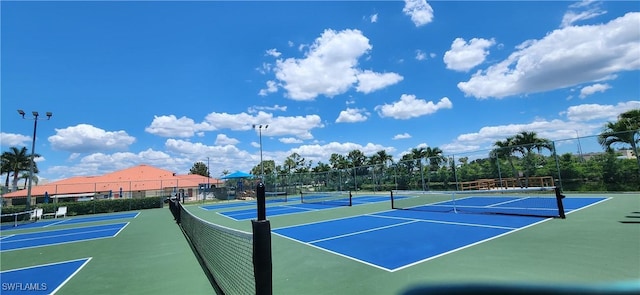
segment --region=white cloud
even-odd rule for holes
[[[0,132],[0,145],[3,146],[18,146],[25,145],[26,147],[26,144],[31,142],[32,138],[31,137],[19,134]]]
[[[271,93],[273,93],[277,92],[278,88],[277,86],[277,82],[272,80],[270,80],[266,82],[267,88],[263,89],[260,90],[258,94],[261,96],[265,96]]]
[[[411,135],[407,133],[402,133],[404,134],[398,134],[396,135],[391,139],[396,140],[403,139],[407,139],[411,138]]]
[[[431,6],[424,0],[405,0],[405,5],[403,11],[406,15],[410,16],[416,27],[420,27],[429,23],[433,21],[434,12]]]
[[[152,134],[164,137],[192,137],[197,132],[214,130],[213,127],[206,123],[195,123],[193,119],[188,118],[184,116],[178,119],[175,115],[171,115],[167,116],[155,116],[150,126],[146,127],[145,131]]]
[[[561,113],[561,115],[565,115],[571,121],[578,121],[583,122],[596,120],[605,121],[611,121],[615,120],[619,114],[633,109],[640,109],[640,101],[628,101],[626,102],[621,102],[615,105],[587,104],[578,105],[569,107],[566,111]]]
[[[279,111],[286,112],[287,110],[287,106],[282,106],[275,104],[277,105],[271,106],[254,106],[249,108],[248,111],[250,113],[256,113],[259,111]]]
[[[474,38],[467,42],[462,38],[456,38],[452,43],[450,49],[444,55],[443,59],[448,69],[465,72],[484,62],[489,53],[488,48],[495,44],[495,40],[491,39],[490,40],[479,38]]]
[[[408,119],[434,113],[442,109],[448,109],[452,108],[452,103],[447,97],[443,97],[440,101],[434,104],[433,102],[420,99],[417,99],[415,95],[403,94],[400,99],[392,104],[388,104],[376,106],[375,109],[381,117],[391,117],[397,119]]]
[[[588,0],[575,3],[570,5],[570,10],[567,11],[563,17],[560,27],[565,27],[570,26],[577,22],[590,19],[607,13],[603,10],[601,10],[599,6],[598,8],[599,2]],[[595,5],[597,7],[591,7]]]
[[[216,138],[215,143],[217,145],[235,145],[239,143],[240,141],[234,138],[230,138],[225,134],[218,134]]]
[[[404,79],[401,75],[394,73],[377,73],[367,70],[366,70],[357,74],[358,83],[356,89],[359,93],[360,92],[367,94],[394,84],[395,84]]]
[[[274,49],[268,49],[265,54],[269,56],[272,56],[277,58],[278,57],[282,54],[276,50],[278,49],[272,48]]]
[[[580,92],[580,98],[584,98],[597,92],[604,92],[612,87],[608,84],[602,84],[598,83],[589,86],[583,87]]]
[[[291,137],[286,137],[288,138],[280,138],[279,141],[286,144],[295,144],[302,143],[303,141],[299,139]]]
[[[378,14],[374,14],[370,16],[370,22],[372,23],[376,23],[378,20]]]
[[[369,115],[369,113],[364,109],[348,108],[345,110],[340,112],[339,116],[336,120],[335,122],[338,123],[347,123],[362,122],[367,120]]]
[[[328,29],[308,47],[302,59],[290,58],[277,60],[274,70],[278,83],[269,84],[267,89],[261,90],[260,95],[275,91],[274,86],[282,87],[287,91],[286,96],[292,99],[302,101],[310,101],[321,95],[332,97],[347,92],[354,84],[358,83],[358,91],[367,93],[398,82],[401,76],[394,73],[379,74],[369,71],[363,71],[357,68],[358,60],[372,49],[368,39],[358,30],[350,30],[336,31]]]
[[[135,142],[135,138],[129,135],[124,131],[106,131],[87,124],[80,124],[78,125],[69,127],[62,129],[56,129],[56,134],[47,138],[53,149],[74,152],[86,153],[99,151],[118,150],[126,149],[130,145]]]
[[[511,54],[507,59],[484,70],[476,72],[469,81],[458,83],[458,88],[468,96],[473,96],[482,99],[491,97],[500,98],[508,96],[546,91],[568,87],[579,84],[609,79],[619,72],[636,70],[640,69],[640,60],[637,55],[640,44],[640,31],[637,26],[640,21],[640,13],[634,12],[613,20],[606,24],[587,26],[574,26],[556,30],[548,34],[543,39],[523,42],[517,51]]]
[[[640,109],[640,101],[629,101],[611,105],[587,104],[571,106],[559,114],[567,119],[559,118],[549,119],[537,118],[529,122],[525,122],[481,127],[478,131],[459,135],[453,142],[439,146],[447,153],[456,153],[474,151],[482,149],[492,149],[495,142],[504,140],[508,137],[523,131],[536,132],[539,137],[555,140],[557,145],[570,143],[568,139],[574,139],[579,135],[583,137],[588,136],[589,138],[583,140],[583,149],[589,144],[591,150],[599,150],[600,148],[595,136],[599,133],[606,122],[615,120],[619,114],[632,109]]]
[[[416,50],[416,54],[415,59],[420,61],[428,59],[427,58],[427,54],[424,52],[420,50]]]

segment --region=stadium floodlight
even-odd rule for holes
[[[32,111],[33,118],[34,122],[33,136],[32,141],[32,146],[30,158],[30,166],[28,184],[27,192],[26,209],[27,211],[30,210],[31,204],[31,198],[32,182],[34,171],[35,144],[36,139],[37,125],[39,114],[37,111]],[[23,110],[19,109],[18,112],[24,120],[26,114]],[[46,112],[47,119],[50,119],[52,115],[52,112]]]

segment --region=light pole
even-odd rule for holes
[[[34,121],[34,126],[32,142],[32,146],[30,160],[30,166],[28,184],[27,195],[26,206],[25,210],[30,210],[31,204],[31,198],[32,182],[34,171],[35,144],[36,139],[37,123],[39,115],[38,111],[33,111],[32,113]],[[19,115],[21,115],[23,119],[26,119],[25,116],[26,113],[20,109],[18,111]],[[46,112],[47,120],[51,118],[53,112]]]
[[[263,127],[263,125],[255,125],[254,123],[253,128],[255,131],[256,127],[258,128],[259,132],[259,139],[260,151],[260,155],[261,175],[261,182],[265,183],[264,182],[264,166],[263,162],[262,145],[262,140],[261,131]],[[269,125],[264,125],[264,129],[266,130],[267,129]]]

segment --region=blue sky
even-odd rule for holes
[[[534,131],[544,138],[559,139],[598,134],[604,124],[628,109],[640,108],[640,6],[639,2],[586,1],[498,2],[412,1],[348,1],[326,2],[283,1],[235,2],[211,1],[185,2],[1,2],[1,143],[3,152],[11,146],[31,146],[33,127],[31,111],[54,112],[50,121],[41,115],[35,140],[41,179],[54,180],[80,175],[97,175],[145,163],[185,175],[196,161],[209,162],[212,176],[219,177],[223,171],[249,170],[260,162],[259,135],[253,124],[270,125],[262,130],[263,158],[280,164],[295,151],[308,161],[327,163],[332,152],[344,155],[356,148],[369,155],[384,149],[396,159],[415,147],[440,147],[447,155],[491,148],[494,142],[523,131]],[[20,118],[16,109],[27,111],[26,121]]]

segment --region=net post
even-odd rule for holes
[[[253,260],[256,290],[256,295],[272,295],[272,259],[270,222],[266,218],[266,203],[265,196],[266,196],[264,183],[260,182],[257,186],[257,220],[252,220],[253,236]]]
[[[562,199],[565,197],[561,192],[561,191],[560,187],[554,187],[559,216],[560,218],[565,219],[566,217]]]
[[[394,197],[393,190],[390,191],[391,207],[393,209],[395,209],[394,202]]]
[[[352,206],[352,194],[350,190],[348,195],[349,199],[349,206]]]
[[[257,216],[259,221],[263,221],[266,220],[266,195],[264,183],[260,182],[257,186],[256,190],[257,204]]]

